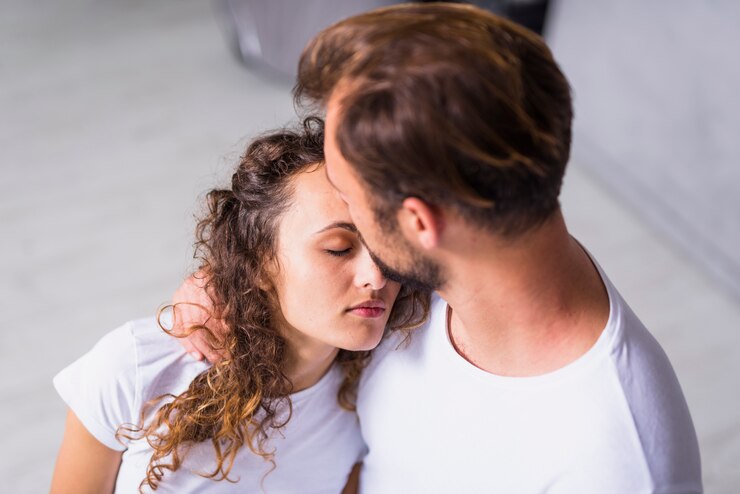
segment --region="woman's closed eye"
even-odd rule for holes
[[[336,250],[326,249],[325,251],[329,254],[336,257],[340,257],[348,255],[351,252],[352,248],[351,247],[341,250]]]

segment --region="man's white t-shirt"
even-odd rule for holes
[[[167,393],[178,394],[184,391],[196,376],[208,368],[208,364],[196,361],[186,354],[178,341],[161,331],[154,318],[130,322],[104,336],[92,350],[63,370],[54,379],[54,385],[61,396],[91,434],[107,447],[123,452],[115,493],[136,493],[146,471],[152,451],[144,439],[120,444],[114,436],[120,424],[139,422],[143,405],[149,400]],[[280,432],[272,435],[267,448],[275,448],[275,469],[269,473],[272,465],[253,453],[245,446],[239,451],[230,475],[237,483],[208,480],[195,472],[213,472],[215,453],[209,441],[195,445],[188,454],[183,465],[178,471],[166,473],[156,493],[293,493],[336,494],[342,490],[352,466],[361,458],[364,448],[356,415],[340,408],[337,402],[337,391],[342,379],[341,371],[335,365],[316,385],[291,395],[293,411],[290,421]]]
[[[600,270],[610,301],[610,314],[605,329],[593,347],[576,361],[552,373],[535,377],[505,377],[489,374],[463,359],[452,346],[447,329],[447,304],[437,296],[433,301],[431,319],[427,326],[413,332],[405,343],[397,336],[383,341],[361,381],[358,408],[363,436],[369,449],[361,474],[362,494],[502,493],[593,494],[692,493],[702,492],[700,460],[696,435],[685,399],[665,353]]]

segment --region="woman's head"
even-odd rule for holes
[[[278,220],[274,267],[272,281],[278,304],[275,322],[292,345],[297,345],[306,356],[321,354],[322,349],[339,348],[350,350],[370,350],[379,343],[400,286],[384,278],[370,256],[350,219],[348,209],[327,179],[322,164],[303,169],[290,179],[291,197],[289,206]]]
[[[404,289],[382,277],[349,219],[347,208],[328,182],[323,169],[323,121],[309,117],[298,130],[283,130],[256,138],[248,148],[232,178],[231,189],[214,189],[207,194],[207,212],[197,225],[196,247],[216,316],[224,321],[229,330],[223,342],[228,357],[197,377],[185,392],[160,407],[153,420],[141,430],[155,449],[145,482],[153,488],[167,470],[177,470],[182,462],[181,448],[186,442],[212,440],[218,465],[209,476],[218,480],[226,478],[237,451],[244,446],[269,459],[263,447],[270,429],[282,427],[277,408],[288,403],[293,384],[286,375],[293,356],[307,349],[314,355],[335,356],[345,375],[337,397],[343,406],[352,407],[359,375],[388,324],[390,328],[411,328],[422,323],[428,310],[428,294]]]
[[[351,350],[369,350],[378,345],[400,287],[396,283],[386,282],[371,259],[351,221],[346,206],[326,178],[323,167],[323,131],[320,119],[308,119],[300,132],[287,130],[263,136],[250,145],[233,177],[231,190],[214,190],[208,195],[211,214],[199,225],[201,251],[213,285],[215,298],[227,302],[236,287],[240,293],[250,289],[251,304],[260,304],[269,313],[271,329],[279,330],[291,345],[307,346],[320,352],[322,345]],[[245,297],[237,297],[225,310],[239,314]]]

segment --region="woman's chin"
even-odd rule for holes
[[[383,330],[366,333],[362,338],[353,339],[352,341],[348,341],[347,344],[342,346],[343,349],[351,351],[367,351],[372,350],[377,347],[382,339],[383,334]]]

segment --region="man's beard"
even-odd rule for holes
[[[384,277],[390,280],[397,282],[410,289],[430,292],[439,289],[444,283],[439,266],[430,260],[413,251],[411,266],[408,271],[403,272],[396,269],[392,268],[371,251],[370,255]]]
[[[388,245],[396,245],[396,251],[409,254],[398,258],[411,258],[408,270],[402,271],[391,267],[377,256],[372,250],[368,248],[369,254],[385,278],[397,282],[410,289],[431,292],[439,289],[445,282],[440,266],[411,247],[401,233],[397,224],[395,209],[381,203],[375,204],[373,208],[376,223],[385,235]]]

